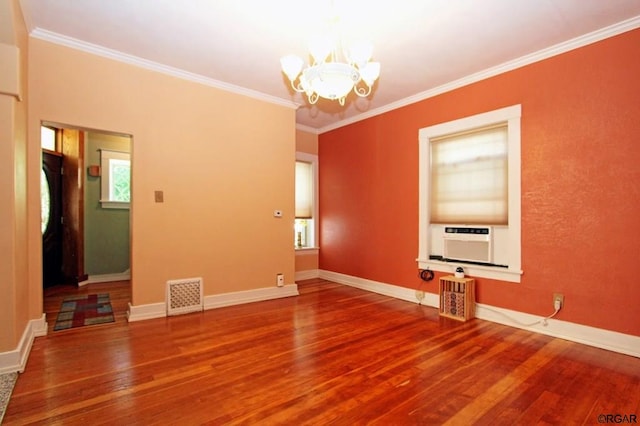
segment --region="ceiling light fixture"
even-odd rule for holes
[[[380,63],[371,61],[373,47],[371,43],[365,42],[360,42],[350,45],[348,49],[344,49],[340,37],[330,35],[323,37],[319,37],[312,41],[309,48],[313,63],[303,69],[304,60],[295,55],[289,55],[281,58],[282,70],[289,80],[293,89],[297,92],[306,94],[310,104],[314,104],[321,98],[338,101],[343,107],[347,95],[353,90],[359,97],[367,97],[371,92],[373,85],[380,73]]]

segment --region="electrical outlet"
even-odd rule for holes
[[[277,274],[277,286],[280,287],[284,286],[284,275],[282,274]]]
[[[424,291],[418,290],[415,291],[415,296],[418,301],[421,302],[425,297],[425,295]]]
[[[564,295],[560,293],[554,293],[553,296],[554,309],[557,310],[561,310],[564,305]]]

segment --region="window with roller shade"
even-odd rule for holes
[[[463,266],[466,275],[515,282],[520,282],[521,271],[521,151],[520,120],[522,111],[520,105],[511,106],[426,127],[419,130],[419,185],[418,268],[450,273],[458,266]],[[451,235],[449,230],[465,228],[477,230],[482,229],[487,232],[482,244],[462,243],[458,241],[475,241],[471,238],[461,238],[455,243],[465,247],[482,247],[488,261],[478,262],[474,259],[452,258],[445,253],[445,241],[450,241]]]
[[[294,245],[296,249],[312,248],[316,247],[317,208],[317,157],[309,154],[298,153],[295,168],[295,212],[294,235]]]

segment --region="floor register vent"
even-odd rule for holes
[[[203,296],[203,287],[202,278],[189,278],[187,279],[173,280],[167,281],[167,315],[177,315],[201,311],[203,310],[204,303]]]

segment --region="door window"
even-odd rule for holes
[[[44,169],[42,168],[41,173],[41,231],[43,235],[46,231],[49,224],[51,212],[51,195],[50,193],[51,189]]]

